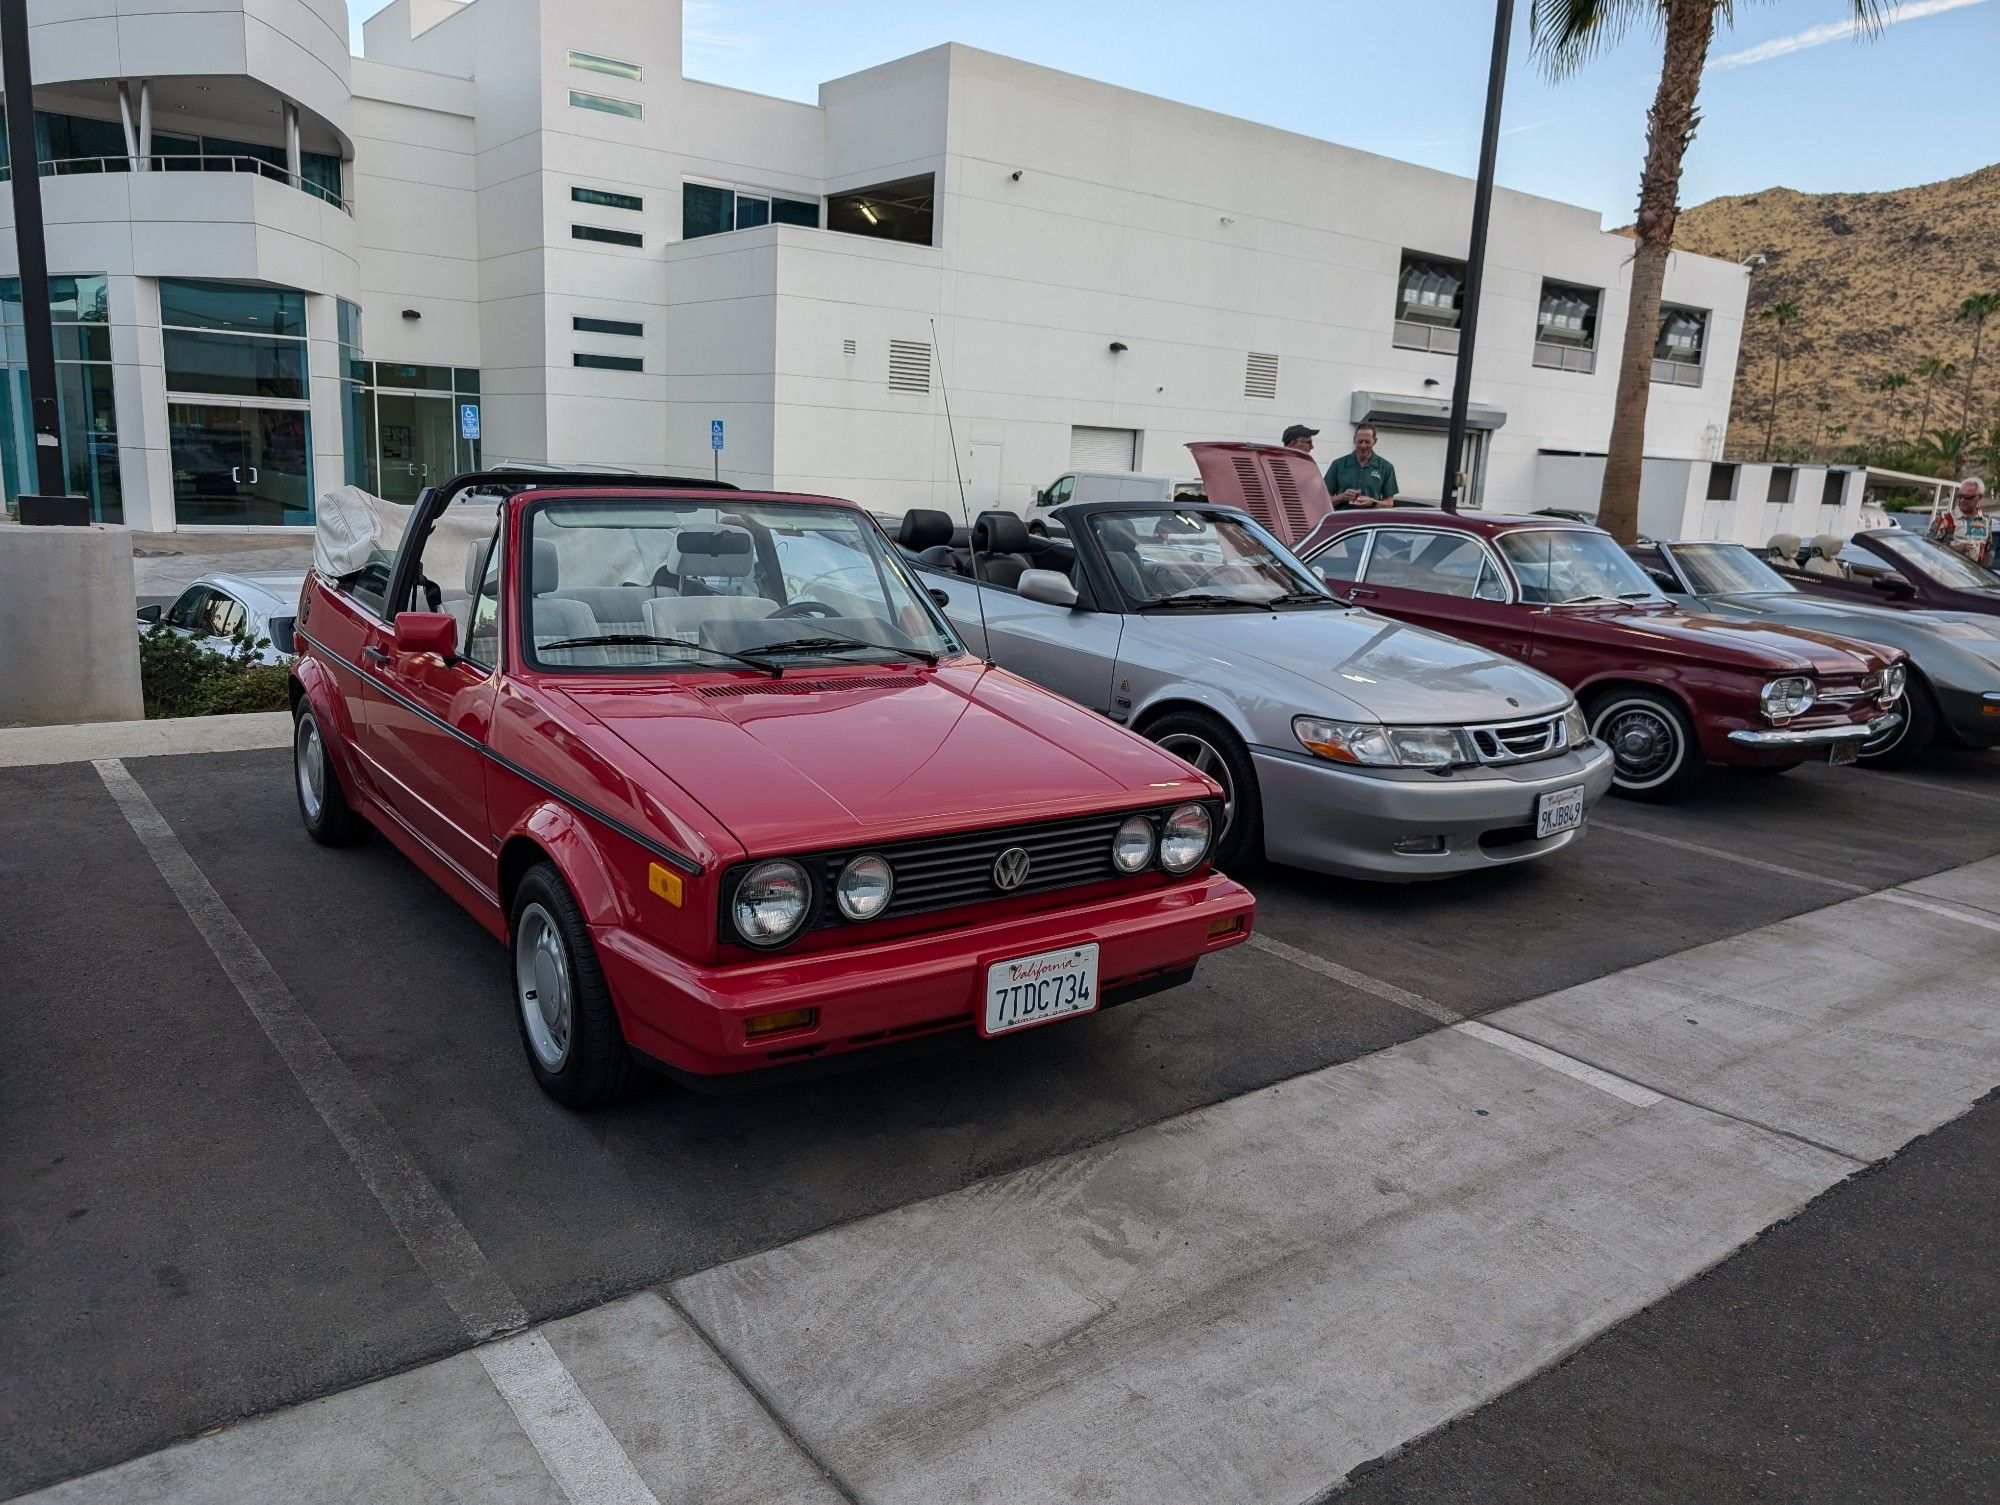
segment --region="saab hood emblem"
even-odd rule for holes
[[[1004,891],[1009,891],[1020,887],[1029,875],[1032,860],[1030,854],[1023,848],[1016,846],[1003,851],[995,860],[992,869],[992,878],[996,887]]]

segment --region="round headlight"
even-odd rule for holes
[[[1881,700],[1885,703],[1892,703],[1900,699],[1905,693],[1907,681],[1907,667],[1899,663],[1890,666],[1884,673]]]
[[[1122,873],[1131,874],[1142,871],[1153,861],[1155,841],[1152,823],[1143,816],[1136,815],[1125,820],[1114,837],[1112,852],[1114,864]]]
[[[1186,804],[1174,809],[1163,824],[1160,840],[1160,863],[1169,873],[1180,874],[1190,871],[1207,856],[1212,834],[1212,824],[1207,808],[1198,804]]]
[[[845,865],[837,881],[836,902],[841,913],[850,920],[863,921],[877,917],[886,909],[893,891],[894,879],[893,871],[887,860],[878,855],[869,854],[854,858]]]
[[[742,940],[756,947],[774,946],[789,940],[802,926],[810,910],[811,884],[801,866],[787,859],[762,862],[750,870],[737,885],[732,905],[733,922]]]
[[[1816,689],[1812,680],[1805,676],[1791,676],[1772,680],[1764,686],[1760,700],[1761,707],[1767,719],[1782,722],[1805,713],[1816,701]]]

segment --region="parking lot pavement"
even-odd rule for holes
[[[1062,1030],[819,1083],[714,1100],[657,1087],[616,1111],[576,1118],[546,1102],[525,1071],[506,1002],[503,951],[386,845],[330,853],[299,832],[283,751],[134,760],[136,782],[394,1138],[532,1319],[548,1318],[1121,1136],[1177,1115],[1416,1040],[1436,1019],[1393,1000],[1400,989],[1476,1014],[1820,907],[1860,887],[1920,877],[2000,850],[2000,806],[1974,787],[1984,760],[1947,761],[1908,778],[1812,767],[1744,793],[1724,779],[1677,811],[1606,804],[1602,828],[1558,860],[1437,886],[1382,891],[1278,872],[1259,875],[1260,926],[1283,950],[1244,947],[1211,960],[1194,986]],[[0,1495],[77,1474],[214,1425],[457,1352],[468,1341],[307,1103],[88,764],[0,770],[0,881],[46,917],[29,943],[26,996],[46,999],[36,1040],[0,1061],[7,1126],[0,1162],[10,1254],[0,1277],[0,1327],[14,1363],[0,1374],[0,1407],[16,1443],[0,1463]],[[1919,933],[1937,917],[1897,910],[1902,929]],[[1966,792],[1943,820],[1936,784]],[[1353,973],[1344,984],[1301,958]]]

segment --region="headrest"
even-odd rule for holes
[[[481,593],[487,568],[488,559],[492,544],[490,540],[475,545],[467,551],[464,582],[466,594],[476,599]]]
[[[1844,544],[1844,540],[1840,535],[1822,534],[1812,538],[1812,550],[1819,557],[1830,560],[1835,559]]]
[[[1766,552],[1768,556],[1795,561],[1798,553],[1799,541],[1798,536],[1785,533],[1780,533],[1772,536],[1767,543]]]
[[[555,590],[560,581],[559,556],[557,548],[553,541],[546,539],[536,539],[533,545],[532,594],[540,595]]]
[[[698,578],[747,577],[752,573],[754,562],[752,541],[749,533],[738,529],[719,529],[709,530],[682,529],[677,536],[677,573]]]
[[[899,528],[897,541],[904,549],[919,550],[950,542],[954,526],[949,515],[943,511],[928,509],[911,509],[904,514]]]
[[[1018,514],[995,510],[981,513],[975,521],[971,542],[974,551],[980,553],[1026,553],[1030,536],[1025,522]]]

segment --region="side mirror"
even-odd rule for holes
[[[162,620],[164,613],[164,607],[158,603],[138,608],[136,615],[139,621],[156,624]]]
[[[399,613],[394,620],[394,647],[398,657],[434,654],[449,660],[457,657],[458,639],[458,624],[452,616],[442,613],[412,611]]]
[[[1017,583],[1017,593],[1024,599],[1065,609],[1075,609],[1079,600],[1077,589],[1068,577],[1056,571],[1030,568],[1022,573]]]
[[[928,588],[928,595],[935,605],[944,609],[950,605],[950,596],[948,592],[940,588]]]
[[[1872,579],[1873,587],[1894,599],[1907,600],[1914,596],[1915,590],[1906,577],[1896,571],[1886,571]]]
[[[1668,571],[1645,566],[1647,574],[1659,588],[1671,595],[1683,594],[1683,588],[1678,580]]]
[[[1035,492],[1035,505],[1039,507],[1046,507],[1051,505],[1050,489],[1044,488]]]

